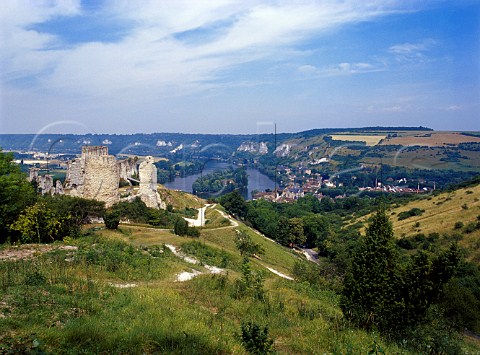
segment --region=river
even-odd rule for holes
[[[192,185],[195,181],[198,178],[202,175],[206,175],[216,170],[224,170],[233,165],[224,162],[214,161],[208,161],[205,165],[202,173],[191,175],[184,177],[176,177],[173,181],[165,183],[164,186],[170,189],[180,190],[192,193]],[[248,200],[252,199],[251,192],[255,190],[262,191],[267,189],[274,190],[275,186],[274,181],[267,176],[256,169],[248,168],[246,170],[248,177],[248,188],[243,197]]]

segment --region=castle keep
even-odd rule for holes
[[[30,180],[36,180],[42,193],[59,194],[66,194],[105,202],[107,208],[120,201],[119,184],[121,180],[129,184],[134,176],[139,176],[140,187],[136,192],[133,188],[122,200],[132,200],[138,196],[150,208],[166,208],[157,191],[157,169],[151,156],[147,157],[137,168],[137,158],[131,159],[117,160],[115,156],[108,154],[108,146],[84,146],[80,157],[67,162],[67,172],[64,187],[57,180],[57,186],[53,187],[52,175],[39,176],[36,168],[30,169]]]

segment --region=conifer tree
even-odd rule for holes
[[[402,305],[396,302],[396,289],[399,282],[399,272],[397,268],[397,255],[394,242],[392,225],[382,206],[368,227],[365,235],[360,241],[344,280],[344,288],[342,293],[341,306],[345,316],[355,324],[368,328],[376,327],[380,329],[388,327],[395,313],[395,308]]]
[[[416,326],[426,319],[427,312],[431,305],[438,301],[438,297],[444,285],[454,276],[460,260],[459,250],[454,244],[447,250],[436,255],[429,252],[422,251],[413,256],[403,267],[396,253],[392,225],[382,206],[366,230],[365,236],[361,238],[345,277],[341,300],[341,307],[345,317],[358,326],[370,329],[374,328],[386,333],[399,334],[407,328]]]

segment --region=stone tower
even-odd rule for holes
[[[84,170],[83,193],[83,198],[94,199],[100,201],[104,201],[107,208],[120,201],[119,200],[119,193],[118,189],[119,185],[119,171],[117,162],[115,157],[108,154],[108,147],[99,147],[90,146],[86,147],[82,147],[82,157],[84,160]]]
[[[141,199],[148,207],[153,208],[166,208],[165,203],[161,199],[157,190],[157,169],[154,163],[153,157],[147,156],[144,161],[140,164],[139,169],[139,178],[140,182],[139,187],[139,195]]]

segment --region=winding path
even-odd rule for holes
[[[189,226],[192,227],[201,227],[205,226],[205,212],[208,207],[213,206],[210,204],[206,204],[205,206],[198,209],[198,215],[196,219],[184,218],[188,223]]]

